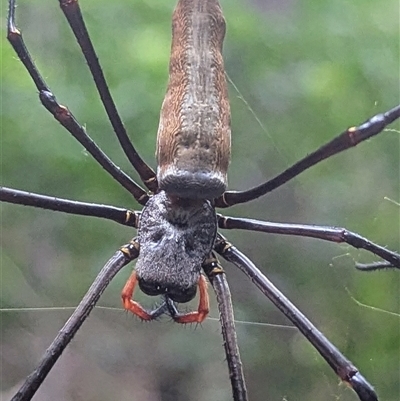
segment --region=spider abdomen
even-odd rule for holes
[[[193,1],[179,1],[173,16],[173,29],[168,88],[161,111],[157,142],[158,180],[160,189],[179,197],[194,199],[212,199],[218,197],[225,191],[227,184],[227,173],[230,157],[230,110],[222,56],[221,52],[225,31],[225,22],[218,1],[191,0]]]

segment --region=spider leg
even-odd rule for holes
[[[115,221],[117,223],[137,228],[139,223],[140,213],[126,209],[113,206],[82,202],[43,195],[4,187],[0,187],[0,201],[16,204],[36,207],[44,209],[67,213],[71,214],[102,218]]]
[[[95,306],[101,295],[115,275],[126,265],[139,256],[139,245],[135,238],[130,242],[119,249],[109,260],[104,266],[77,307],[44,354],[37,368],[28,376],[20,389],[13,397],[10,401],[28,401],[32,398],[62,353]]]
[[[364,271],[374,271],[381,270],[394,267],[390,262],[386,261],[376,261],[378,262],[374,262],[366,264],[360,263],[356,263],[355,267],[359,270]]]
[[[84,127],[80,124],[66,107],[58,103],[54,95],[49,88],[37,69],[24,43],[21,33],[15,24],[15,14],[16,0],[9,0],[8,28],[7,38],[30,75],[36,86],[39,92],[39,97],[41,102],[44,106],[54,117],[57,121],[71,133],[106,171],[127,190],[131,193],[140,204],[144,205],[148,201],[148,196],[145,191],[108,158],[108,157],[95,143],[87,134]]]
[[[123,150],[131,163],[138,173],[142,181],[150,191],[155,192],[158,187],[156,175],[154,172],[140,156],[135,149],[128,136],[125,128],[117,110],[106,81],[96,53],[85,25],[81,12],[78,1],[63,0],[59,0],[61,9],[64,13],[82,51],[86,60],[98,91],[107,114]]]
[[[224,346],[231,384],[233,399],[235,401],[248,401],[245,379],[243,372],[241,359],[237,340],[231,296],[229,286],[223,269],[219,262],[213,253],[210,258],[206,259],[203,264],[203,269],[214,289],[217,299],[220,317]],[[186,321],[181,321],[178,319],[184,319],[196,317],[197,312],[192,312],[188,314],[180,314],[174,303],[169,297],[165,297],[165,303],[171,316],[176,322],[182,323],[189,323]],[[188,322],[190,323],[199,321],[195,320]],[[202,296],[200,292],[200,305]],[[207,289],[205,285],[204,289]]]
[[[245,379],[243,372],[241,359],[237,340],[231,296],[229,287],[224,270],[215,256],[214,255],[202,266],[214,289],[217,299],[223,338],[224,347],[229,370],[229,375],[231,382],[232,392],[234,401],[248,401]]]
[[[374,136],[380,133],[390,124],[400,117],[400,105],[384,113],[376,115],[358,126],[351,127],[336,137],[296,163],[272,179],[258,186],[246,191],[227,191],[222,196],[215,200],[215,206],[223,208],[250,201],[262,196],[281,186],[295,177],[307,169],[328,158],[336,154],[355,146],[361,142]]]
[[[340,379],[350,386],[357,394],[361,401],[378,401],[378,398],[373,388],[360,373],[356,367],[306,318],[299,309],[286,298],[248,258],[235,247],[229,243],[218,233],[215,249],[223,258],[237,266],[272,302],[301,332],[327,362]]]
[[[240,229],[277,234],[292,235],[315,238],[327,241],[340,243],[344,242],[358,249],[364,249],[380,257],[388,262],[383,265],[379,264],[366,265],[370,268],[364,268],[360,265],[355,266],[361,270],[377,270],[380,268],[400,268],[400,255],[372,242],[365,238],[344,228],[326,226],[308,225],[284,223],[275,223],[243,218],[236,218],[218,215],[218,227],[225,229]]]

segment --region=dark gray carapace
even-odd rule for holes
[[[202,264],[205,258],[209,256],[212,250],[217,230],[217,222],[215,210],[207,200],[191,200],[171,197],[162,191],[151,197],[142,212],[138,232],[138,238],[140,245],[140,253],[136,265],[136,272],[139,285],[142,291],[148,295],[166,295],[173,301],[182,303],[187,302],[194,298],[199,280]]]

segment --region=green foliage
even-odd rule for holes
[[[242,0],[221,0],[228,28],[224,49],[226,70],[241,94],[231,85],[233,148],[229,188],[242,190],[266,180],[345,129],[394,106],[399,102],[399,27],[398,2],[306,0],[258,9]],[[199,328],[185,328],[165,321],[143,324],[121,312],[97,309],[84,326],[41,389],[37,399],[80,400],[230,400],[229,381],[217,322],[209,319]],[[363,274],[354,270],[354,261],[373,261],[372,255],[344,246],[315,240],[226,231],[228,238],[244,251],[299,308],[329,337],[375,386],[383,401],[399,400],[400,317],[358,305],[354,300],[399,314],[400,277],[398,272]],[[225,211],[229,214],[275,221],[343,226],[391,249],[400,250],[399,207],[383,199],[399,200],[399,125],[394,123],[391,130],[317,167],[261,200]],[[101,267],[117,248],[135,235],[131,230],[109,222],[2,204],[2,231],[1,296],[2,308],[75,306],[79,301]],[[59,197],[138,209],[137,203],[106,174],[39,104],[35,87],[2,33],[1,179],[3,185]],[[119,110],[136,148],[153,167],[158,115],[166,86],[170,40],[170,16],[176,0],[161,1],[149,0],[81,0],[82,11]],[[83,59],[56,1],[44,0],[32,2],[20,1],[16,19],[36,64],[61,103],[67,105],[88,132],[120,167],[137,178],[123,155],[109,125]],[[357,400],[356,396],[344,387],[321,358],[295,330],[238,323],[238,334],[251,400],[317,401],[322,400]],[[32,369],[71,311],[1,312],[2,357],[2,395],[6,398]],[[226,267],[238,320],[288,324],[276,309],[232,266]],[[116,278],[102,299],[100,304],[120,308],[119,292],[129,274],[129,267]],[[136,294],[149,307],[155,300]],[[214,305],[210,316],[218,316]]]

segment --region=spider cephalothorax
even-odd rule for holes
[[[187,302],[194,298],[204,260],[209,256],[212,250],[217,230],[217,223],[215,211],[208,200],[191,200],[172,197],[162,191],[150,198],[142,212],[138,232],[138,240],[140,244],[140,253],[135,268],[139,285],[142,291],[149,295],[166,295],[175,302]]]

